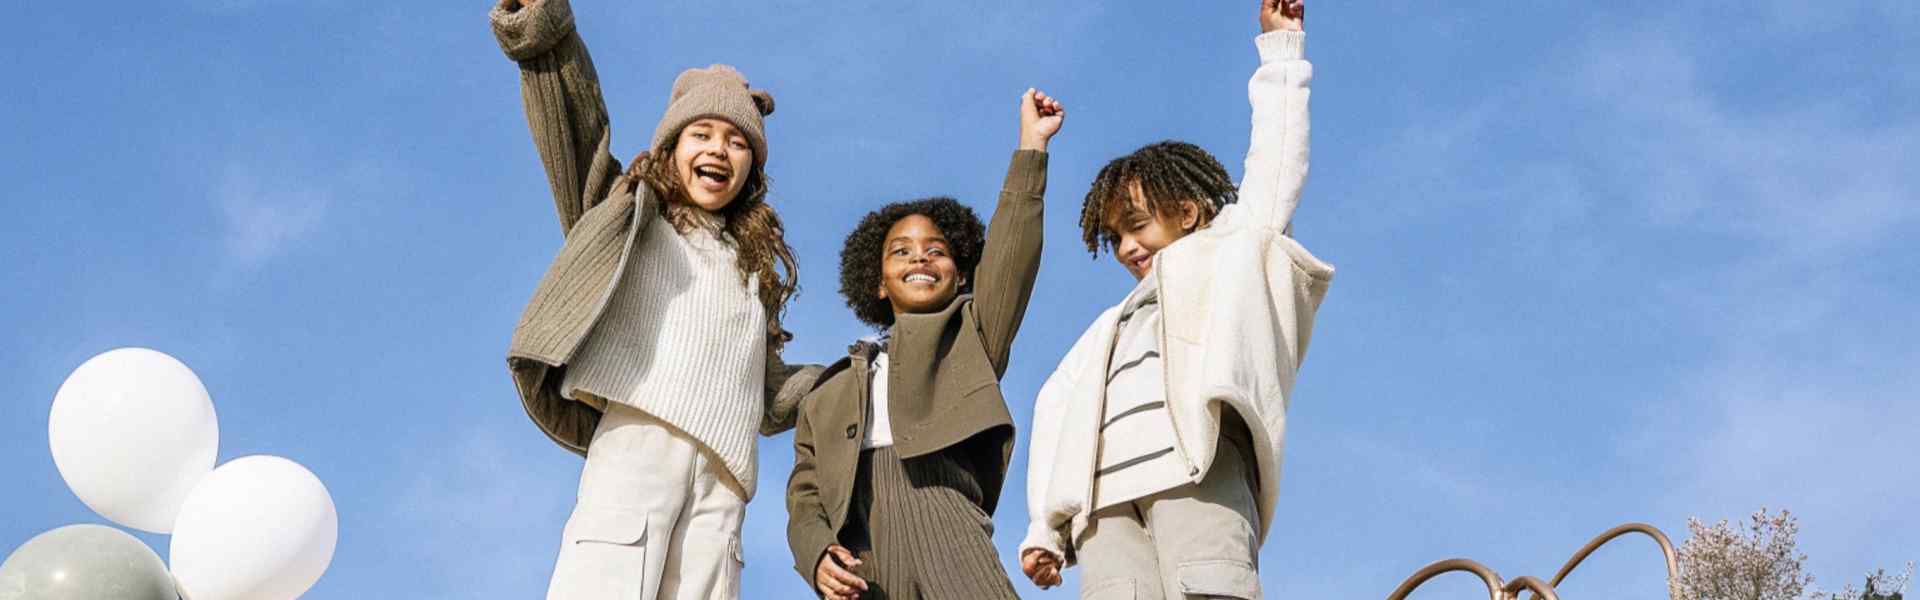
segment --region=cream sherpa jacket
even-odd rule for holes
[[[1236,410],[1252,430],[1259,476],[1259,535],[1264,541],[1277,496],[1288,400],[1311,334],[1313,319],[1334,271],[1285,233],[1307,175],[1311,66],[1303,57],[1304,33],[1270,32],[1255,39],[1262,63],[1248,84],[1253,111],[1251,140],[1237,202],[1224,208],[1209,227],[1193,233],[1160,251],[1150,276],[1157,277],[1164,308],[1161,336],[1169,416],[1193,482],[1202,481],[1216,453],[1222,406]],[[1035,406],[1027,492],[1031,522],[1020,552],[1039,547],[1064,557],[1088,527],[1105,384],[1121,304],[1104,312],[1080,338],[1040,390]]]

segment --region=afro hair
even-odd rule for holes
[[[890,327],[895,321],[891,303],[876,293],[882,282],[882,259],[886,237],[893,225],[908,216],[921,215],[932,221],[945,237],[959,273],[966,277],[958,292],[971,293],[972,273],[978,264],[985,241],[985,226],[972,209],[950,197],[933,197],[892,203],[865,215],[846,239],[840,257],[840,294],[858,319],[878,329]]]

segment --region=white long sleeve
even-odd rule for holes
[[[1296,31],[1276,31],[1259,35],[1255,41],[1262,63],[1248,84],[1249,100],[1252,106],[1251,138],[1238,198],[1246,225],[1286,229],[1298,204],[1308,171],[1310,121],[1309,104],[1312,65],[1304,59],[1305,33]]]

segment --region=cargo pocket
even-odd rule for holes
[[[1081,600],[1134,600],[1138,597],[1136,580],[1132,578],[1115,578],[1089,585],[1085,585],[1080,596]]]
[[[736,600],[742,596],[739,592],[739,577],[748,564],[737,534],[715,531],[687,531],[684,542],[669,552],[680,552],[680,569],[667,577],[676,577],[674,598],[706,598],[710,600]],[[667,598],[663,591],[661,598]]]
[[[714,575],[717,579],[710,588],[712,592],[710,597],[717,599],[736,599],[741,597],[740,593],[744,564],[744,555],[740,535],[731,535],[726,537],[726,544],[719,570]]]
[[[569,520],[549,596],[561,598],[605,598],[625,600],[639,600],[643,595],[646,583],[648,526],[645,513],[627,510],[579,508]]]
[[[1178,567],[1179,584],[1183,594],[1192,596],[1228,598],[1244,600],[1259,600],[1260,588],[1257,574],[1249,563],[1236,560],[1202,560],[1183,563]]]

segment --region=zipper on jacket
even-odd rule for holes
[[[1168,305],[1165,301],[1168,293],[1163,275],[1166,265],[1164,261],[1159,261],[1153,271],[1156,287],[1161,299],[1161,317],[1158,322],[1158,339],[1162,352],[1163,370],[1162,377],[1163,399],[1166,403],[1168,420],[1175,436],[1175,452],[1188,467],[1190,479],[1199,474],[1199,470],[1186,449],[1185,438],[1179,425],[1178,412],[1173,396],[1171,370],[1173,362],[1166,332]]]

